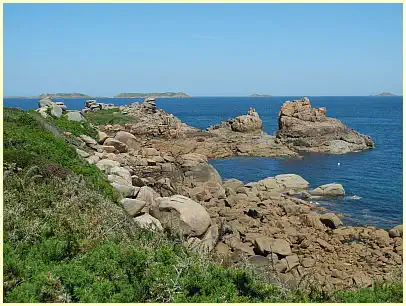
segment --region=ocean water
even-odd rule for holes
[[[373,138],[376,148],[362,152],[336,155],[305,153],[303,160],[291,159],[245,157],[211,160],[210,162],[219,172],[223,179],[236,178],[246,183],[285,173],[294,173],[302,176],[314,187],[323,184],[336,182],[343,184],[347,195],[342,198],[319,200],[317,202],[331,211],[345,214],[343,220],[345,225],[371,225],[388,229],[402,222],[402,97],[371,97],[309,97],[313,107],[326,107],[328,116],[337,118],[350,127]],[[203,129],[224,120],[246,113],[250,107],[254,107],[263,121],[263,129],[270,134],[274,134],[278,128],[277,118],[282,102],[301,97],[277,97],[261,98],[239,97],[198,97],[194,98],[169,98],[157,100],[157,106],[178,117],[188,124]],[[4,99],[4,106],[28,109],[36,108],[37,99]],[[140,101],[142,99],[128,99],[100,98],[100,102],[122,105]],[[82,109],[84,99],[55,99],[66,103],[69,109]]]

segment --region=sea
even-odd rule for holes
[[[303,153],[303,159],[293,159],[250,157],[236,157],[209,161],[217,169],[223,180],[235,178],[247,183],[282,174],[294,173],[300,175],[309,182],[312,188],[329,183],[341,183],[347,194],[343,197],[312,201],[330,211],[343,214],[344,225],[365,226],[374,226],[387,229],[402,223],[403,188],[402,183],[402,97],[395,96],[383,97],[376,96],[354,97],[346,96],[334,97],[308,96],[313,107],[327,107],[327,116],[339,119],[349,127],[372,137],[376,145],[375,149],[341,155],[334,155],[315,153]],[[278,113],[283,103],[288,100],[293,100],[302,97],[194,97],[192,98],[165,98],[157,99],[157,106],[176,116],[189,125],[204,129],[219,122],[246,113],[250,107],[254,107],[263,121],[263,130],[269,134],[275,134],[278,128]],[[37,108],[38,99],[4,98],[4,107],[18,107],[26,110]],[[140,101],[143,99],[99,98],[99,102],[112,103],[118,106]],[[84,99],[55,99],[55,101],[63,101],[71,109],[83,109]]]

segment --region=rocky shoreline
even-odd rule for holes
[[[243,155],[277,157],[285,156],[294,158],[299,156],[297,152],[303,150],[340,154],[373,147],[373,140],[348,128],[336,119],[325,117],[326,110],[311,108],[309,99],[293,101],[283,104],[279,117],[280,127],[277,136],[271,136],[262,131],[262,120],[253,108],[246,114],[202,130],[187,125],[174,116],[156,107],[153,99],[147,99],[143,102],[119,107],[120,112],[134,116],[137,120],[121,125],[98,126],[99,139],[93,139],[85,135],[78,138],[81,144],[77,149],[78,154],[105,172],[109,181],[121,194],[123,207],[138,225],[156,230],[167,230],[183,239],[187,246],[199,252],[213,252],[228,262],[237,262],[246,260],[262,272],[266,271],[276,281],[295,287],[306,281],[315,283],[327,290],[334,290],[369,286],[375,281],[393,279],[402,266],[403,235],[402,224],[388,231],[371,227],[345,227],[337,215],[330,213],[320,213],[320,208],[309,201],[312,197],[344,195],[345,191],[340,184],[327,184],[311,190],[308,182],[296,174],[281,174],[246,184],[234,179],[223,181],[217,171],[208,163],[208,159]]]

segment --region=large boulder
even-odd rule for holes
[[[209,227],[209,228],[203,236],[202,238],[195,237],[191,237],[186,241],[184,245],[194,251],[201,253],[208,253],[212,251],[216,245],[218,237],[218,231],[217,227],[214,223],[213,225]]]
[[[255,239],[255,245],[257,252],[264,255],[269,253],[273,253],[278,254],[284,256],[290,255],[292,253],[291,249],[290,244],[289,242],[283,239],[274,239],[260,236]]]
[[[121,200],[121,202],[125,211],[131,216],[135,216],[139,213],[140,213],[143,208],[145,207],[146,203],[147,202],[139,200],[137,199],[125,198]]]
[[[328,184],[322,185],[310,191],[311,196],[312,195],[329,196],[343,196],[345,195],[345,191],[342,185],[341,184],[331,183],[332,184]]]
[[[300,176],[295,174],[282,174],[280,175],[276,175],[275,177],[276,181],[286,189],[305,189],[309,186],[309,182],[308,182]]]
[[[120,153],[123,153],[128,152],[128,146],[124,143],[116,139],[112,138],[108,138],[104,141],[103,145],[106,146],[112,146],[116,148]]]
[[[137,199],[144,201],[147,203],[147,207],[149,208],[155,206],[155,199],[160,197],[160,195],[151,188],[147,186],[141,186],[139,190],[136,196],[137,196]]]
[[[216,169],[211,165],[207,161],[206,157],[203,155],[194,153],[190,153],[181,156],[178,161],[181,165],[181,167],[184,177],[182,185],[189,188],[193,188],[196,186],[200,186],[205,188],[210,197],[225,198],[225,191],[222,185],[222,181],[220,176]]]
[[[374,144],[372,140],[369,136],[363,135],[347,127],[340,121],[334,118],[326,117],[326,108],[312,108],[309,99],[305,98],[298,100],[285,102],[282,107],[279,113],[279,129],[277,133],[277,138],[284,144],[297,151],[324,152],[332,154],[342,154],[350,152],[373,148]]]
[[[84,116],[83,116],[81,112],[77,111],[71,111],[67,113],[67,119],[71,121],[82,121],[86,120]]]
[[[53,103],[50,97],[49,96],[45,96],[47,97],[42,98],[39,102],[38,104],[39,108],[47,108],[48,106],[52,106]]]
[[[99,144],[103,144],[106,139],[109,138],[108,134],[102,131],[98,131],[98,134]]]
[[[114,138],[122,143],[126,144],[128,147],[129,148],[135,150],[139,150],[141,146],[140,141],[132,134],[128,132],[124,131],[118,131]]]
[[[52,103],[52,105],[50,107],[50,112],[52,116],[59,118],[61,117],[63,113],[63,109],[58,105],[56,103]]]
[[[392,238],[399,237],[403,237],[403,225],[401,224],[402,225],[398,225],[394,227],[390,230],[389,231],[389,236]]]
[[[151,209],[151,215],[158,219],[164,227],[169,229],[172,234],[183,236],[193,236],[198,237],[205,233],[211,223],[210,216],[204,207],[189,198],[179,195],[175,195],[170,197],[155,198],[156,206]]]

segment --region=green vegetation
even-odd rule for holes
[[[79,158],[73,147],[69,145],[69,138],[64,137],[37,113],[33,112],[28,113],[17,109],[9,109],[5,108],[3,119],[4,135],[3,154],[4,162],[10,163],[15,163],[17,167],[26,168],[33,166],[38,166],[55,165],[61,168],[68,169],[77,174],[83,175],[91,186],[113,200],[117,200],[117,194],[111,185],[106,181],[104,173],[98,169],[95,165],[90,165],[84,160]],[[76,128],[71,130],[79,130],[80,123],[76,122],[69,125],[77,124]]]
[[[128,122],[136,120],[137,119],[133,116],[124,114],[118,111],[118,109],[109,109],[105,110],[97,110],[99,111],[85,113],[85,118],[95,125],[120,124],[124,124]]]
[[[313,289],[291,291],[279,286],[270,284],[248,267],[241,264],[235,267],[222,267],[212,258],[191,252],[184,247],[181,241],[168,236],[164,233],[155,233],[137,228],[130,217],[114,201],[115,195],[102,172],[94,166],[88,164],[78,156],[63,134],[65,128],[74,133],[80,133],[89,128],[78,122],[66,122],[62,119],[45,120],[34,112],[25,113],[16,109],[4,109],[4,157],[6,168],[4,176],[4,254],[3,289],[5,302],[402,302],[402,284],[383,284],[353,292],[339,292],[331,294]],[[52,129],[54,123],[58,128]]]
[[[182,92],[165,92],[161,93],[121,93],[114,97],[119,98],[137,98],[154,97],[169,98],[191,97],[187,94]]]
[[[80,121],[82,122],[72,121],[67,119],[66,115],[64,115],[60,118],[55,118],[51,116],[48,116],[47,121],[51,123],[57,128],[63,132],[64,131],[71,132],[73,136],[87,135],[91,137],[96,139],[97,137],[97,132],[90,121]]]

